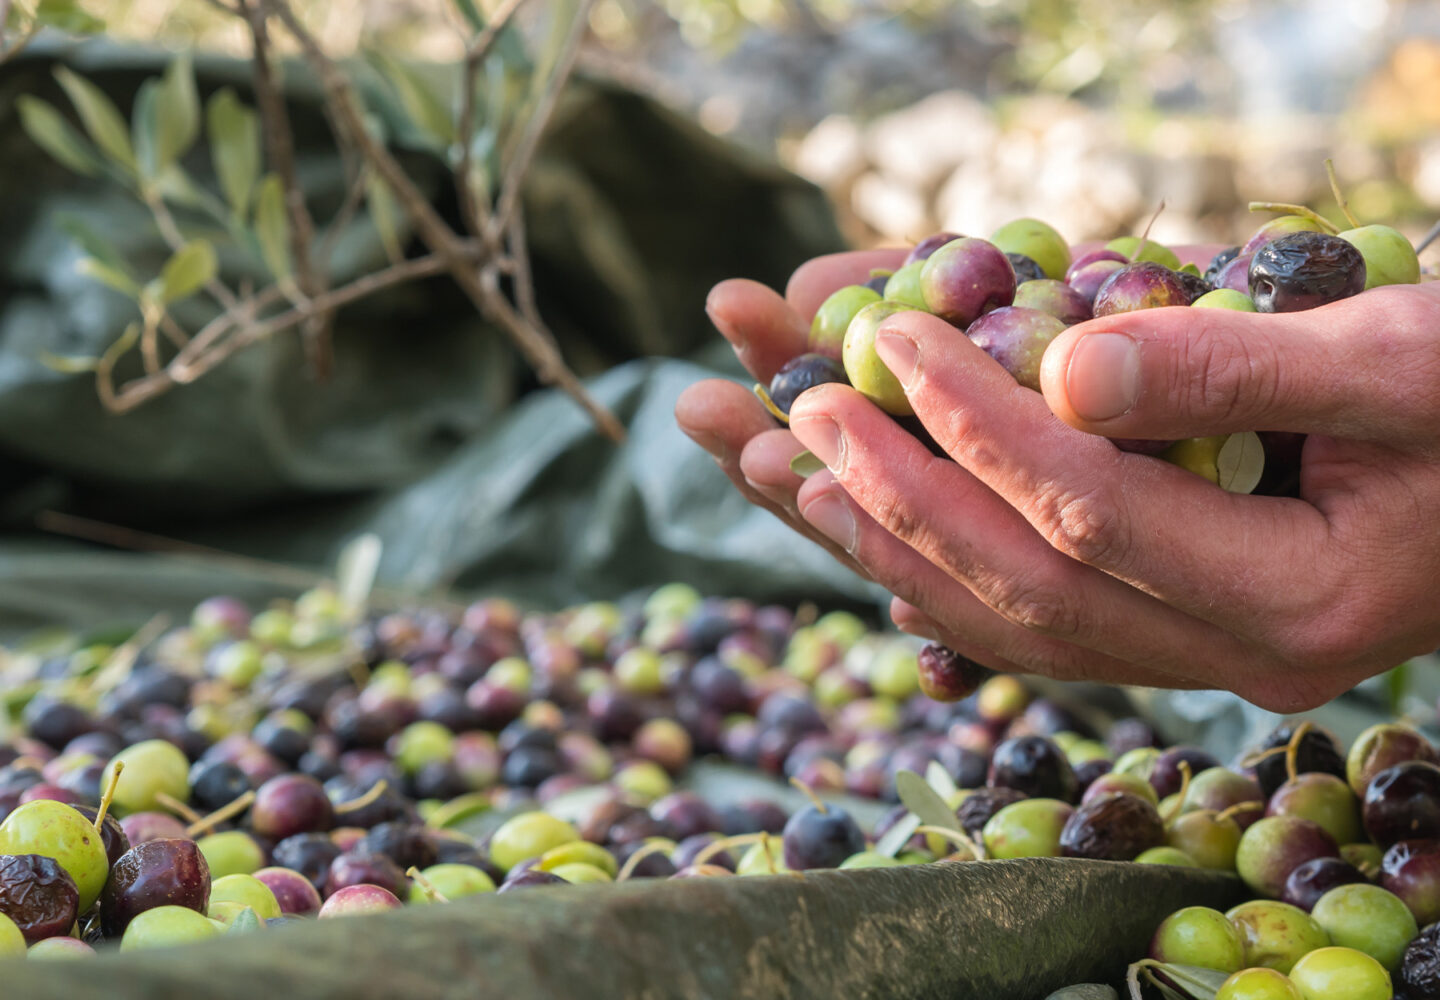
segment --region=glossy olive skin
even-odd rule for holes
[[[1310,309],[1357,294],[1365,289],[1367,271],[1364,257],[1354,245],[1338,236],[1309,232],[1296,232],[1279,238],[1257,249],[1248,271],[1249,291],[1260,313],[1292,312]]]
[[[844,367],[833,358],[817,353],[807,353],[798,356],[785,363],[773,377],[768,388],[768,393],[776,408],[788,415],[795,400],[804,391],[817,385],[828,383],[849,383]]]
[[[163,905],[183,906],[203,914],[207,910],[211,885],[210,868],[195,841],[177,839],[162,839],[143,842],[128,850],[113,867],[100,899],[102,929],[107,937],[118,937],[138,913]]]

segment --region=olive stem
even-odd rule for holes
[[[1241,813],[1257,811],[1266,808],[1265,803],[1256,801],[1247,801],[1232,805],[1216,815],[1216,820],[1230,819]]]
[[[364,794],[357,798],[334,806],[334,812],[338,814],[346,814],[363,808],[373,803],[385,792],[388,787],[387,779],[381,778]]]
[[[1139,238],[1139,243],[1136,249],[1135,257],[1138,259],[1143,252],[1149,241],[1148,235],[1156,220],[1166,206],[1166,201],[1162,199],[1147,223]]]
[[[965,848],[971,852],[974,860],[985,860],[984,851],[967,835],[958,831],[942,827],[926,825],[921,825],[916,828],[916,833],[935,835],[957,846]]]
[[[1336,200],[1340,210],[1350,224],[1353,229],[1361,226],[1360,222],[1351,212],[1341,190],[1333,163],[1333,159],[1327,157],[1324,162],[1332,193]]]
[[[695,866],[707,863],[711,858],[732,847],[747,846],[761,842],[763,834],[758,833],[744,834],[719,839],[708,845],[696,854],[691,863]]]
[[[630,855],[617,874],[615,880],[617,882],[625,881],[632,877],[639,865],[645,858],[664,851],[669,846],[669,842],[663,839],[657,839],[644,844]]]
[[[433,902],[444,903],[451,901],[435,887],[433,883],[420,872],[417,867],[412,866],[405,872],[421,889],[425,896]]]
[[[188,823],[196,823],[202,816],[185,803],[164,792],[157,792],[154,796],[156,803],[183,819]]]
[[[796,777],[790,777],[789,783],[802,792],[822,815],[828,815],[828,809],[825,804],[810,787]]]
[[[1298,776],[1298,754],[1300,743],[1304,736],[1314,728],[1313,724],[1307,720],[1297,726],[1286,748],[1286,768],[1288,781],[1294,782]]]
[[[1167,827],[1183,813],[1185,799],[1191,780],[1191,769],[1188,761],[1180,760],[1177,765],[1182,777],[1182,783],[1179,790],[1176,794],[1172,808],[1164,818],[1164,822]]]
[[[1333,223],[1308,207],[1301,205],[1277,202],[1261,202],[1255,201],[1248,204],[1249,211],[1266,211],[1297,215],[1305,218],[1319,226],[1321,230],[1329,235],[1337,235],[1339,230]]]
[[[776,867],[769,845],[770,836],[768,832],[762,831],[759,840],[765,860],[771,874],[778,874],[778,870]]]
[[[118,786],[118,779],[125,765],[123,760],[116,760],[109,779],[103,792],[94,822],[97,832],[103,833],[103,824]]]
[[[242,812],[252,804],[256,796],[254,790],[249,790],[231,802],[208,815],[199,819],[188,826],[186,830],[187,834],[192,837],[211,829],[216,825]]]
[[[1440,221],[1437,221],[1416,245],[1415,250],[1418,255],[1428,248],[1430,244],[1440,237]]]

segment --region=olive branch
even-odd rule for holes
[[[388,289],[429,276],[448,275],[479,312],[510,339],[542,382],[567,392],[610,439],[622,440],[625,430],[566,364],[536,305],[521,204],[522,188],[542,136],[574,69],[593,0],[555,0],[547,5],[548,28],[532,59],[525,58],[512,24],[525,0],[502,0],[488,20],[472,0],[451,0],[467,45],[460,66],[421,69],[374,51],[360,65],[342,64],[327,52],[286,0],[205,0],[244,24],[251,43],[253,106],[229,86],[200,102],[189,55],[175,58],[161,76],[142,83],[127,119],[100,87],[63,66],[54,72],[80,127],[55,106],[28,94],[16,103],[29,138],[76,175],[117,183],[144,205],[171,254],[156,274],[141,276],[111,243],[75,217],[60,223],[81,248],[81,271],[134,301],[139,315],[98,357],[44,357],[58,371],[93,373],[100,402],[111,412],[125,413],[179,385],[195,382],[237,352],[280,333],[299,331],[310,371],[322,379],[330,369],[335,312]],[[293,128],[279,80],[285,68],[276,56],[275,34],[285,34],[322,88],[325,116],[346,176],[346,196],[329,218],[317,220],[297,174]],[[381,117],[366,104],[356,80],[363,71],[381,79],[385,97],[403,109],[408,143],[417,143],[447,164],[461,211],[459,228],[444,219],[394,154]],[[86,33],[102,27],[72,0],[41,0],[33,10],[21,11],[16,0],[0,0],[0,61],[14,55],[43,27]],[[330,281],[336,243],[363,210],[384,248],[388,263],[337,286]],[[197,182],[184,167],[204,132],[216,189]],[[197,297],[209,300],[211,318],[197,329],[186,329],[174,306]],[[265,280],[228,283],[220,269],[221,252],[249,263]],[[116,368],[138,353],[140,373],[122,378]],[[425,251],[407,258],[403,248],[414,237]],[[448,89],[434,78],[442,70],[459,84]]]

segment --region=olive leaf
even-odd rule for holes
[[[84,127],[93,142],[115,163],[128,173],[136,173],[135,153],[123,118],[113,102],[94,84],[64,67],[55,69],[55,77],[74,105]]]
[[[181,300],[195,293],[215,277],[218,269],[217,257],[213,247],[207,240],[195,240],[183,246],[172,255],[162,268],[159,283],[159,296],[162,302],[168,304]]]
[[[1412,665],[1412,661],[1406,661],[1394,667],[1384,675],[1384,681],[1390,712],[1397,717],[1403,714],[1405,697],[1409,691]]]
[[[160,114],[158,109],[160,84],[159,80],[151,78],[143,82],[137,92],[131,115],[131,138],[136,164],[142,177],[152,179],[160,173],[158,146],[158,138]]]
[[[473,0],[454,0],[454,5],[472,31],[478,32],[484,29],[486,25],[486,21]]]
[[[236,219],[242,222],[246,218],[255,184],[261,168],[260,137],[257,114],[240,101],[233,89],[228,87],[217,91],[207,104],[206,123],[212,161],[222,191]]]
[[[67,212],[56,213],[55,220],[58,228],[72,238],[88,256],[92,257],[111,267],[129,274],[123,257],[113,244],[94,230],[80,216]]]
[[[93,145],[72,128],[56,108],[44,101],[27,95],[20,95],[16,102],[22,126],[29,137],[43,150],[68,169],[83,176],[93,176],[99,173],[103,164]]]
[[[199,101],[196,89],[191,56],[183,53],[172,61],[162,78],[155,96],[157,119],[154,140],[155,169],[159,172],[178,160],[191,147],[199,133]]]
[[[227,933],[232,934],[242,934],[256,931],[261,928],[261,923],[254,909],[247,906],[233,919]]]
[[[927,783],[942,799],[947,801],[956,794],[959,789],[952,777],[938,761],[931,760],[927,767],[925,777]]]
[[[426,79],[412,67],[382,52],[372,52],[367,55],[372,63],[395,91],[408,117],[424,131],[436,139],[442,147],[449,146],[455,139],[455,124],[449,111]]]
[[[72,34],[96,34],[104,29],[104,22],[83,9],[77,0],[40,0],[34,14],[34,20],[44,26]]]
[[[337,560],[336,579],[337,590],[343,605],[356,620],[363,614],[371,591],[375,582],[383,549],[381,538],[373,533],[366,533],[358,536],[343,547]]]
[[[945,801],[920,775],[913,771],[902,770],[897,772],[895,780],[897,793],[903,805],[922,820],[923,825],[939,827],[961,833],[965,832],[954,811]]]
[[[798,454],[790,461],[789,466],[792,472],[801,477],[806,478],[827,468],[813,453],[807,450]]]
[[[788,415],[775,404],[766,387],[760,383],[755,383],[751,390],[769,413],[782,423],[788,426],[789,422]]]
[[[390,262],[397,263],[403,259],[403,247],[400,232],[400,212],[392,191],[387,183],[372,170],[366,176],[366,201],[370,217]]]
[[[58,355],[42,351],[36,356],[38,361],[47,368],[62,374],[72,374],[93,373],[99,366],[99,359],[91,357]]]
[[[1119,995],[1113,987],[1103,984],[1077,984],[1057,990],[1048,995],[1044,1000],[1119,1000]]]
[[[262,180],[257,197],[254,227],[262,258],[276,280],[287,280],[293,272],[289,249],[289,225],[284,202],[285,196],[281,180],[277,174],[271,173]]]
[[[1148,982],[1158,988],[1168,1000],[1214,1000],[1218,989],[1228,977],[1227,973],[1194,966],[1166,963],[1151,959],[1143,959],[1130,966],[1127,978],[1131,996],[1137,1000],[1142,1000],[1138,979],[1142,974]]]
[[[910,811],[888,829],[876,842],[873,848],[874,852],[887,857],[895,857],[910,839],[921,824],[920,817]]]
[[[1264,469],[1264,448],[1257,434],[1253,432],[1241,432],[1229,436],[1218,452],[1216,459],[1218,482],[1222,489],[1239,494],[1249,494],[1258,486]]]
[[[138,298],[141,290],[137,282],[120,268],[94,257],[84,257],[77,263],[76,268],[79,273],[92,278],[112,289],[133,298]]]

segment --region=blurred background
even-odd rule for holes
[[[1363,221],[1387,220],[1416,236],[1440,213],[1440,8],[1434,0],[788,0],[603,0],[594,8],[582,68],[652,95],[699,120],[707,129],[781,163],[825,188],[848,239],[857,246],[912,241],[938,228],[983,233],[1020,214],[1044,217],[1074,241],[1136,232],[1164,199],[1153,233],[1160,240],[1234,242],[1251,226],[1245,207],[1250,200],[1280,200],[1333,208],[1322,160],[1333,155],[1350,204]],[[453,61],[462,47],[449,5],[438,0],[338,0],[298,4],[338,53],[375,42],[418,59]],[[112,0],[112,35],[244,53],[248,41],[239,27],[199,0]]]

